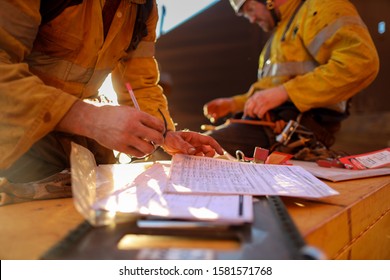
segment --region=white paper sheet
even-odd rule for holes
[[[236,224],[253,221],[253,205],[251,196],[243,196],[241,201],[239,195],[202,195],[180,194],[172,194],[164,193],[167,186],[169,168],[169,164],[154,163],[151,167],[142,173],[132,182],[125,188],[114,193],[109,196],[98,201],[93,206],[94,210],[103,209],[109,211],[125,213],[131,213],[176,219],[182,219],[206,221],[216,221],[225,223]]]
[[[301,167],[297,166],[256,164],[250,163],[230,161],[212,158],[183,155],[175,155],[172,160],[168,185],[167,192],[171,193],[226,194],[265,195],[294,196],[299,197],[319,198],[339,194],[334,190]]]

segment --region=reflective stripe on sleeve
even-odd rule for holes
[[[90,79],[94,72],[94,68],[86,68],[76,64],[70,61],[64,60],[54,57],[49,56],[39,52],[33,52],[27,59],[29,66],[35,69],[42,73],[45,73],[52,77],[65,81],[81,83],[87,83]]]
[[[366,28],[366,26],[362,20],[358,17],[351,16],[347,16],[345,17],[341,17],[339,18],[331,24],[327,26],[318,33],[314,39],[310,44],[308,47],[309,52],[315,57],[317,54],[322,45],[330,38],[342,27],[354,25],[361,26],[365,28]]]
[[[272,64],[267,61],[264,66],[264,67],[261,72],[259,69],[258,78],[273,76],[271,77],[280,76],[293,76],[302,75],[309,72],[314,70],[318,65],[315,61],[292,62],[285,62]]]

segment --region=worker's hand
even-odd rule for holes
[[[236,108],[235,107],[235,103],[233,99],[234,98],[217,98],[205,104],[203,108],[204,115],[211,121],[209,122],[215,123],[218,119],[227,115],[227,114],[235,112]]]
[[[81,101],[77,101],[58,125],[56,129],[62,131],[85,136],[95,140],[105,147],[137,157],[142,157],[153,152],[156,145],[161,145],[165,142],[163,134],[165,129],[163,121],[146,113],[128,106],[110,106],[112,105],[98,107]]]
[[[183,154],[202,156],[213,157],[217,153],[221,155],[223,154],[223,150],[219,144],[211,137],[196,132],[188,131],[168,131],[166,135],[165,140],[163,147],[165,151],[171,155],[178,154],[178,153]]]
[[[246,101],[244,109],[244,116],[248,116],[254,118],[259,118],[259,119],[263,118],[264,114],[270,110],[273,109],[287,101],[288,101],[288,96],[287,92],[283,86],[279,86],[273,88],[256,91],[250,98]]]

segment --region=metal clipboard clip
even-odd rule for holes
[[[244,162],[250,162],[250,161],[241,150],[236,150],[236,157],[237,161]]]
[[[257,147],[256,146],[252,158],[248,157],[245,156],[244,152],[240,151],[242,150],[237,150],[236,153],[236,157],[237,161],[244,162],[250,162],[254,163],[263,164],[265,163],[269,154],[269,150],[263,148]]]

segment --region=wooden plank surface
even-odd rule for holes
[[[390,175],[373,178],[334,183],[326,182],[331,187],[339,191],[340,195],[323,199],[313,200],[294,198],[283,198],[288,210],[296,225],[308,244],[316,247],[323,251],[328,258],[335,259],[390,259],[390,205]],[[0,207],[0,259],[38,259],[50,248],[58,242],[84,220],[74,208],[72,199],[56,199],[52,200],[30,202]]]
[[[43,253],[67,235],[69,231],[73,229],[83,221],[83,219],[73,206],[73,202],[71,198],[59,199],[36,201],[4,206],[0,208],[0,259],[39,259]]]
[[[289,198],[284,199],[289,212],[301,233],[305,238],[306,242],[311,245],[320,248],[326,255],[329,259],[340,258],[357,258],[361,255],[346,255],[346,247],[350,251],[354,243],[364,236],[367,232],[372,231],[380,220],[390,215],[390,176],[379,177],[347,181],[345,182],[326,182],[329,186],[338,191],[340,195],[324,198],[316,201],[312,200]],[[387,230],[374,229],[381,233],[377,238],[376,243],[371,243],[367,246],[366,251],[370,251],[372,247],[378,246],[387,248],[387,252],[383,254],[365,254],[370,259],[390,259],[390,248],[389,244],[390,228],[390,223],[387,223]]]

